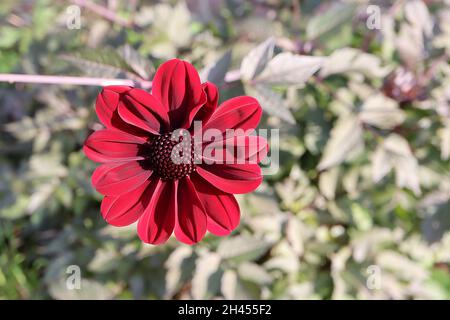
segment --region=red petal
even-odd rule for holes
[[[118,108],[127,98],[130,99],[134,96],[137,89],[125,86],[106,86],[100,93],[97,98],[96,105],[96,112],[101,122],[109,129],[115,129],[139,136],[147,136],[146,130],[155,133],[154,130],[148,130],[148,128],[137,125],[132,121],[128,121],[119,115]],[[164,112],[159,118],[163,123],[165,118],[167,119],[167,112]],[[153,103],[150,97],[148,102],[153,106],[159,102]],[[160,128],[159,123],[155,123],[152,127]],[[158,110],[152,112],[159,116],[159,110]],[[140,101],[137,104],[148,106]],[[139,114],[140,113],[132,109],[132,111]],[[148,92],[146,97],[151,95]],[[140,94],[136,94],[137,96],[141,96]],[[143,90],[139,90],[144,92]]]
[[[91,134],[86,141],[83,150],[87,157],[96,162],[112,162],[123,161],[142,160],[143,156],[138,156],[139,146],[147,141],[143,138],[116,130],[106,129],[104,130],[99,130]]]
[[[203,159],[207,165],[215,163],[220,164],[256,164],[263,160],[267,154],[268,150],[268,145],[265,138],[258,136],[237,135],[223,140],[215,141],[203,146],[203,153],[202,151]]]
[[[127,123],[154,134],[158,135],[160,131],[161,123],[159,119],[143,106],[141,105],[131,98],[125,98],[123,102],[119,102],[118,111],[119,116]]]
[[[232,194],[226,193],[214,187],[198,175],[192,175],[191,178],[200,200],[204,206],[207,217],[207,227],[208,231],[218,236],[228,235],[232,231],[239,225],[240,219],[240,211],[239,206],[235,198]]]
[[[262,114],[262,110],[256,99],[246,96],[239,96],[226,101],[220,105],[203,128],[204,131],[208,129],[217,129],[224,133],[228,129],[241,129],[245,131],[251,129],[255,129],[259,123]]]
[[[190,128],[193,121],[197,114],[204,108],[207,101],[206,93],[202,91],[202,97],[199,103],[197,103],[194,107],[189,109],[188,114],[184,121],[180,126],[180,127],[185,129]]]
[[[97,97],[96,106],[96,112],[99,119],[107,128],[113,128],[112,120],[114,112],[116,111],[120,98],[120,94],[129,91],[131,88],[127,86],[109,86],[104,88]]]
[[[156,184],[149,181],[146,182],[132,191],[117,197],[107,196],[103,199],[101,206],[101,214],[106,222],[114,226],[125,226],[134,223],[142,214],[147,206],[154,188]]]
[[[217,88],[214,84],[209,82],[202,83],[202,87],[206,95],[206,103],[195,113],[194,121],[202,121],[204,125],[209,119],[217,108],[219,97],[219,93]]]
[[[139,220],[138,225],[138,233],[141,240],[147,243],[156,244],[161,244],[167,241],[167,240],[173,232],[177,207],[176,197],[177,193],[177,182],[170,181],[166,182],[159,180],[151,198],[150,203]]]
[[[153,171],[143,169],[141,165],[136,161],[131,162],[120,163],[107,163],[97,167],[92,176],[92,183],[96,190],[104,195],[117,196],[126,193],[135,189],[147,181]]]
[[[161,102],[148,92],[141,89],[137,89],[133,88],[127,93],[127,97],[128,96],[141,105],[145,107],[156,116],[161,122],[161,126],[168,129],[169,127],[168,109],[161,104]]]
[[[172,129],[187,128],[190,126],[188,115],[192,109],[196,108],[200,105],[205,103],[205,94],[202,89],[200,79],[198,74],[194,67],[188,62],[177,59],[172,59],[162,64],[158,69],[153,80],[152,91],[153,96],[161,102],[163,106],[169,111],[170,124]]]
[[[197,173],[211,184],[224,192],[236,194],[248,193],[254,190],[260,185],[262,181],[261,168],[255,164],[223,164],[219,165],[207,165],[197,166]]]
[[[182,242],[192,245],[200,241],[205,235],[207,227],[207,218],[202,204],[196,192],[194,185],[188,177],[179,180],[178,191],[178,211],[174,233],[177,239]]]

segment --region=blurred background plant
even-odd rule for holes
[[[450,299],[450,65],[450,1],[417,0],[399,1],[234,0],[130,1],[109,0],[95,1],[5,0],[0,2],[0,73],[11,73],[128,79],[147,88],[156,66],[174,56],[190,60],[201,71],[202,77],[219,85],[222,100],[241,94],[257,96],[265,112],[261,128],[280,128],[280,169],[254,193],[239,197],[242,214],[241,226],[227,239],[210,236],[193,248],[171,240],[164,246],[143,245],[136,236],[134,227],[116,228],[106,225],[99,212],[100,196],[92,189],[89,178],[95,165],[82,154],[81,147],[90,131],[100,128],[93,107],[99,86],[55,85],[0,83],[0,299],[80,298],[159,299],[185,298],[322,299],[388,298]],[[81,290],[66,289],[67,269],[71,264],[81,267]]]

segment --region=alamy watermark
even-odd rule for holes
[[[366,281],[366,285],[369,290],[379,290],[381,289],[382,277],[382,272],[381,268],[377,265],[370,265],[366,270],[367,276],[368,274]]]
[[[79,266],[77,265],[71,265],[66,268],[66,274],[68,275],[66,279],[66,288],[69,290],[80,290],[81,288],[81,270]]]
[[[366,25],[369,30],[380,30],[381,28],[381,8],[377,5],[369,5],[366,10],[367,17],[366,21]]]
[[[194,121],[194,130],[192,135],[188,130],[180,129],[173,131],[170,139],[179,143],[173,147],[171,154],[171,160],[175,165],[192,163],[197,164],[262,164],[262,175],[272,175],[277,173],[279,168],[279,129],[250,129],[246,130],[240,129],[228,129],[224,132],[218,129],[212,128],[204,130],[201,121]],[[193,154],[188,151],[193,150]]]
[[[81,9],[79,6],[75,5],[71,5],[66,8],[66,25],[68,29],[73,30],[77,30],[81,29]]]

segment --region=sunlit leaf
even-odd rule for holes
[[[339,119],[335,126],[331,131],[331,136],[326,146],[322,157],[318,167],[319,170],[324,170],[339,164],[348,158],[352,151],[363,146],[363,133],[360,121],[357,117],[350,115],[343,118]]]
[[[194,268],[194,260],[193,253],[191,248],[186,246],[182,246],[174,250],[169,257],[166,262],[167,273],[165,278],[166,282],[166,292],[165,294],[167,298],[172,297],[175,292],[180,289],[181,285],[192,272]]]
[[[388,74],[389,69],[381,66],[381,59],[374,55],[360,51],[362,50],[351,48],[343,48],[337,50],[330,55],[324,62],[320,72],[320,77],[326,77],[334,74],[347,73],[361,73],[369,77],[383,77]]]
[[[300,256],[304,253],[305,248],[303,247],[305,246],[303,238],[306,237],[305,232],[306,232],[297,218],[293,216],[291,216],[288,221],[287,223],[286,230],[286,237],[295,253]]]
[[[224,239],[220,243],[217,252],[223,259],[230,259],[234,261],[251,261],[256,259],[267,251],[271,244],[265,240],[253,237],[245,236],[238,236],[230,238]]]
[[[392,168],[395,168],[396,180],[397,187],[405,187],[411,189],[416,195],[420,195],[421,191],[420,191],[418,171],[418,161],[414,156],[407,141],[399,135],[395,134],[391,134],[383,143],[379,145],[373,157],[373,178],[374,182],[380,181],[386,174],[390,172]]]
[[[295,124],[295,119],[292,114],[287,105],[281,94],[273,90],[270,86],[262,84],[257,84],[255,85],[248,85],[244,88],[248,94],[254,96],[259,102],[264,111],[268,113],[269,115],[277,117],[291,124]]]
[[[268,285],[273,281],[273,277],[262,267],[254,263],[248,262],[244,262],[239,266],[238,271],[239,277],[244,280],[252,282],[262,286],[263,285]]]
[[[192,295],[194,299],[203,299],[210,298],[215,295],[219,291],[220,287],[220,281],[222,274],[220,268],[221,256],[213,253],[208,253],[199,258],[196,263],[196,267],[192,281]]]
[[[421,62],[424,55],[424,46],[422,30],[418,27],[407,24],[402,24],[400,31],[396,40],[396,47],[401,58],[404,64],[413,70],[417,68],[417,64]]]
[[[427,5],[421,0],[413,0],[411,1],[407,1],[404,8],[405,12],[405,16],[410,23],[416,26],[422,30],[425,35],[430,36],[432,32],[433,24]]]
[[[271,59],[260,75],[258,75],[254,81],[272,84],[285,85],[302,85],[315,73],[319,70],[325,58],[320,57],[296,55],[289,52],[277,54],[273,59]]]
[[[363,104],[360,111],[359,117],[363,122],[374,126],[383,129],[391,129],[400,124],[404,121],[405,115],[396,102],[382,94],[378,94],[368,98]]]
[[[272,57],[274,52],[275,42],[274,38],[270,38],[265,41],[253,49],[246,55],[242,61],[240,69],[241,77],[244,80],[249,81],[255,78],[266,66],[269,61]]]
[[[330,199],[334,199],[337,185],[338,184],[339,170],[339,169],[340,168],[336,167],[322,173],[321,174],[319,180],[319,188],[321,192],[326,198]]]

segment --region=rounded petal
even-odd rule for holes
[[[260,185],[262,181],[261,168],[256,164],[221,164],[219,165],[215,164],[213,165],[205,165],[197,166],[197,171],[199,175],[211,184],[221,190],[228,193],[239,194],[247,193],[253,191]]]
[[[132,161],[123,163],[121,162],[106,163],[96,168],[92,176],[92,183],[96,190],[104,195],[117,196],[134,190],[148,180],[152,173],[152,171],[144,169],[137,161]]]
[[[235,229],[239,225],[240,219],[240,211],[239,206],[235,198],[232,194],[226,193],[214,187],[198,175],[192,175],[191,178],[200,200],[204,206],[207,217],[207,230],[212,233],[218,236],[223,236],[227,235]]]
[[[176,218],[175,230],[174,231],[176,238],[180,241],[191,245],[196,243],[203,239],[207,229],[207,219],[205,211],[192,182],[188,177],[179,180],[177,201],[178,207],[178,212]]]
[[[143,160],[144,158],[138,155],[139,151],[140,145],[146,142],[146,139],[116,130],[108,129],[96,131],[89,136],[84,145],[83,150],[87,157],[96,162],[113,162],[124,161]]]
[[[118,130],[126,132],[134,135],[141,136],[145,136],[146,132],[143,130],[126,122],[119,116],[118,111],[118,107],[120,103],[127,94],[133,88],[126,86],[108,86],[103,88],[103,89],[97,97],[96,104],[96,112],[100,121],[104,124],[106,128]]]
[[[193,118],[191,122],[194,121],[201,121],[205,125],[216,109],[218,105],[219,96],[219,92],[217,88],[213,83],[209,82],[204,82],[206,83],[201,84],[206,96],[206,101],[204,105],[196,111]]]
[[[96,104],[96,112],[99,119],[107,128],[112,128],[114,127],[112,123],[113,116],[118,106],[120,99],[120,95],[130,90],[131,88],[127,86],[108,86],[104,87],[97,97]]]
[[[152,95],[161,102],[164,107],[168,110],[170,123],[172,129],[187,128],[191,125],[189,118],[192,114],[191,109],[197,109],[206,102],[206,96],[202,88],[199,75],[195,68],[188,62],[177,59],[172,59],[162,64],[157,70],[152,83]]]
[[[138,103],[132,100],[132,98],[127,98],[125,102],[119,102],[118,111],[119,116],[127,123],[149,132],[153,134],[158,135],[160,131],[161,125],[160,121],[150,112],[144,107]]]
[[[176,198],[177,192],[177,181],[167,181],[158,180],[156,187],[151,198],[150,202],[139,220],[137,229],[140,239],[146,243],[157,244],[161,244],[167,241],[174,229],[177,206]]]
[[[157,118],[160,122],[160,126],[165,129],[169,129],[169,125],[168,110],[161,103],[161,102],[148,92],[141,89],[134,88],[127,92],[126,98],[129,98],[134,103],[144,107],[146,112],[151,112],[153,116]]]
[[[149,181],[147,181],[140,186],[132,191],[116,197],[112,196],[107,196],[103,199],[100,210],[103,217],[106,222],[114,226],[124,226],[129,225],[138,220],[143,213],[149,202],[154,188],[156,184]]]
[[[241,129],[245,131],[251,129],[255,129],[259,123],[262,114],[262,110],[256,99],[246,96],[239,96],[226,101],[220,105],[203,128],[204,131],[208,129],[217,129],[224,133],[228,129]]]
[[[181,125],[180,127],[186,129],[191,127],[192,123],[196,117],[199,112],[204,108],[205,108],[207,100],[206,93],[202,91],[202,97],[199,103],[192,108],[188,108],[188,112],[187,116],[184,121]]]

